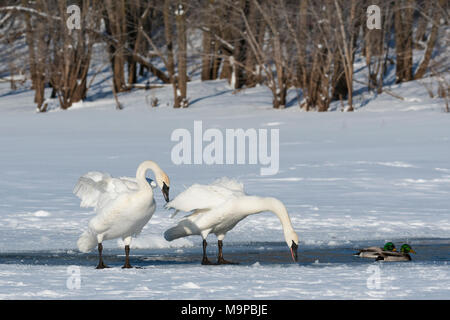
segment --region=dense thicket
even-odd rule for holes
[[[307,110],[327,111],[332,100],[348,101],[348,110],[353,110],[353,66],[356,52],[364,56],[369,70],[367,84],[370,90],[382,91],[383,79],[388,67],[395,64],[397,83],[422,78],[429,70],[439,33],[448,23],[448,1],[444,0],[321,0],[107,0],[103,1],[87,0],[7,0],[0,4],[0,28],[5,31],[0,40],[9,46],[14,46],[14,42],[24,38],[27,46],[28,63],[20,68],[9,61],[1,61],[14,74],[19,69],[26,70],[35,91],[35,101],[40,111],[46,111],[45,87],[52,86],[52,96],[58,98],[62,108],[69,108],[72,104],[85,98],[90,85],[88,81],[94,45],[104,43],[113,74],[112,87],[115,93],[141,87],[138,82],[154,74],[159,83],[173,85],[174,108],[189,107],[187,83],[190,79],[188,67],[196,70],[200,68],[201,80],[227,79],[234,90],[261,84],[267,86],[273,93],[273,108],[285,108],[288,87],[297,87],[301,93],[299,106]],[[71,30],[66,22],[74,16],[66,9],[75,3],[80,9],[80,28]],[[378,12],[367,10],[370,5],[378,5],[380,29],[368,28],[367,23]],[[417,64],[413,63],[413,50],[419,50],[423,57]],[[200,34],[201,42],[191,45],[191,39]]]

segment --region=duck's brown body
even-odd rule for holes
[[[411,261],[411,257],[408,253],[396,252],[381,252],[376,259],[378,261],[390,261],[394,262],[399,261]]]

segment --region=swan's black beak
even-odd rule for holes
[[[162,191],[164,197],[167,203],[168,201],[169,203],[169,188],[164,181]]]
[[[291,249],[290,247],[292,257],[294,262],[298,262],[298,253],[297,255],[298,246],[293,240],[292,242]]]

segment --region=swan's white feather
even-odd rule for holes
[[[153,192],[152,188],[157,186],[149,178],[147,181],[151,187],[139,185],[136,178],[123,177],[115,178],[106,173],[96,172],[90,172],[80,177],[74,189],[73,193],[81,199],[80,207],[91,207],[95,208],[96,215],[89,221],[89,227],[80,237],[77,244],[80,251],[85,252],[92,250],[99,241],[122,237],[123,239],[129,237],[135,236],[139,234],[152,216],[156,207],[153,197]],[[141,170],[144,175],[146,170]]]
[[[167,208],[172,208],[176,210],[173,216],[179,211],[190,212],[192,213],[182,218],[177,225],[167,230],[164,235],[167,241],[171,241],[178,238],[196,234],[206,234],[210,232],[212,227],[219,224],[227,219],[230,221],[230,227],[239,221],[239,219],[230,218],[229,212],[227,208],[234,199],[237,199],[246,195],[244,189],[243,184],[233,179],[225,178],[221,178],[208,185],[195,184],[184,191],[166,205]]]
[[[73,193],[81,199],[80,207],[96,207],[99,199],[102,194],[106,192],[106,181],[112,178],[110,175],[98,172],[90,172],[80,177],[77,183],[74,188]]]
[[[80,237],[77,242],[77,246],[81,252],[87,253],[94,249],[98,242],[96,236],[90,229],[86,229]]]
[[[227,232],[234,228],[240,221],[249,215],[266,211],[270,211],[276,214],[281,222],[286,242],[290,248],[293,242],[298,244],[298,237],[293,228],[286,208],[282,202],[277,199],[270,197],[264,197],[250,196],[246,195],[242,184],[234,180],[226,178],[222,178],[209,185],[202,185],[196,184],[187,189],[165,206],[181,211],[192,212],[191,214],[184,217],[174,226],[165,231],[164,236],[166,240],[171,241],[175,239],[192,235],[201,235],[205,240],[209,233],[213,233],[217,236],[218,240],[223,240]]]
[[[195,184],[184,191],[171,201],[166,204],[166,208],[173,208],[179,211],[189,212],[197,210],[210,209],[219,206],[227,201],[231,198],[237,197],[245,195],[243,184],[235,180],[227,178],[221,178],[208,185]]]
[[[78,183],[75,185],[73,193],[81,199],[80,207],[92,207],[98,209],[103,207],[107,204],[116,199],[120,195],[135,192],[139,190],[139,187],[135,178],[128,177],[112,178],[108,173],[94,172],[90,172],[80,177]],[[146,179],[153,188],[157,186],[155,184],[151,179]]]

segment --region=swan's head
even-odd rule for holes
[[[299,240],[297,235],[294,230],[290,231],[285,234],[285,238],[286,242],[290,248],[292,258],[294,262],[297,262],[298,260],[298,253],[297,255],[298,247]]]
[[[296,262],[298,261],[298,255],[297,255],[299,239],[297,234],[294,230],[291,222],[286,208],[282,202],[275,198],[270,197],[268,198],[264,198],[262,202],[264,207],[258,209],[268,210],[273,212],[277,215],[281,222],[283,227],[284,234],[285,240],[291,252],[292,259]],[[256,201],[260,202],[262,201],[257,199]]]
[[[139,166],[137,170],[136,177],[138,181],[142,181],[140,185],[143,185],[143,181],[146,181],[145,175],[148,170],[152,170],[154,173],[157,186],[161,189],[164,196],[166,202],[169,202],[169,192],[170,182],[169,178],[156,162],[149,160],[142,162]],[[154,186],[150,184],[152,187]]]
[[[156,180],[157,183],[159,187],[162,191],[164,197],[167,203],[168,201],[169,203],[169,196],[170,180],[168,176],[163,172],[161,170],[161,173],[157,175]]]

